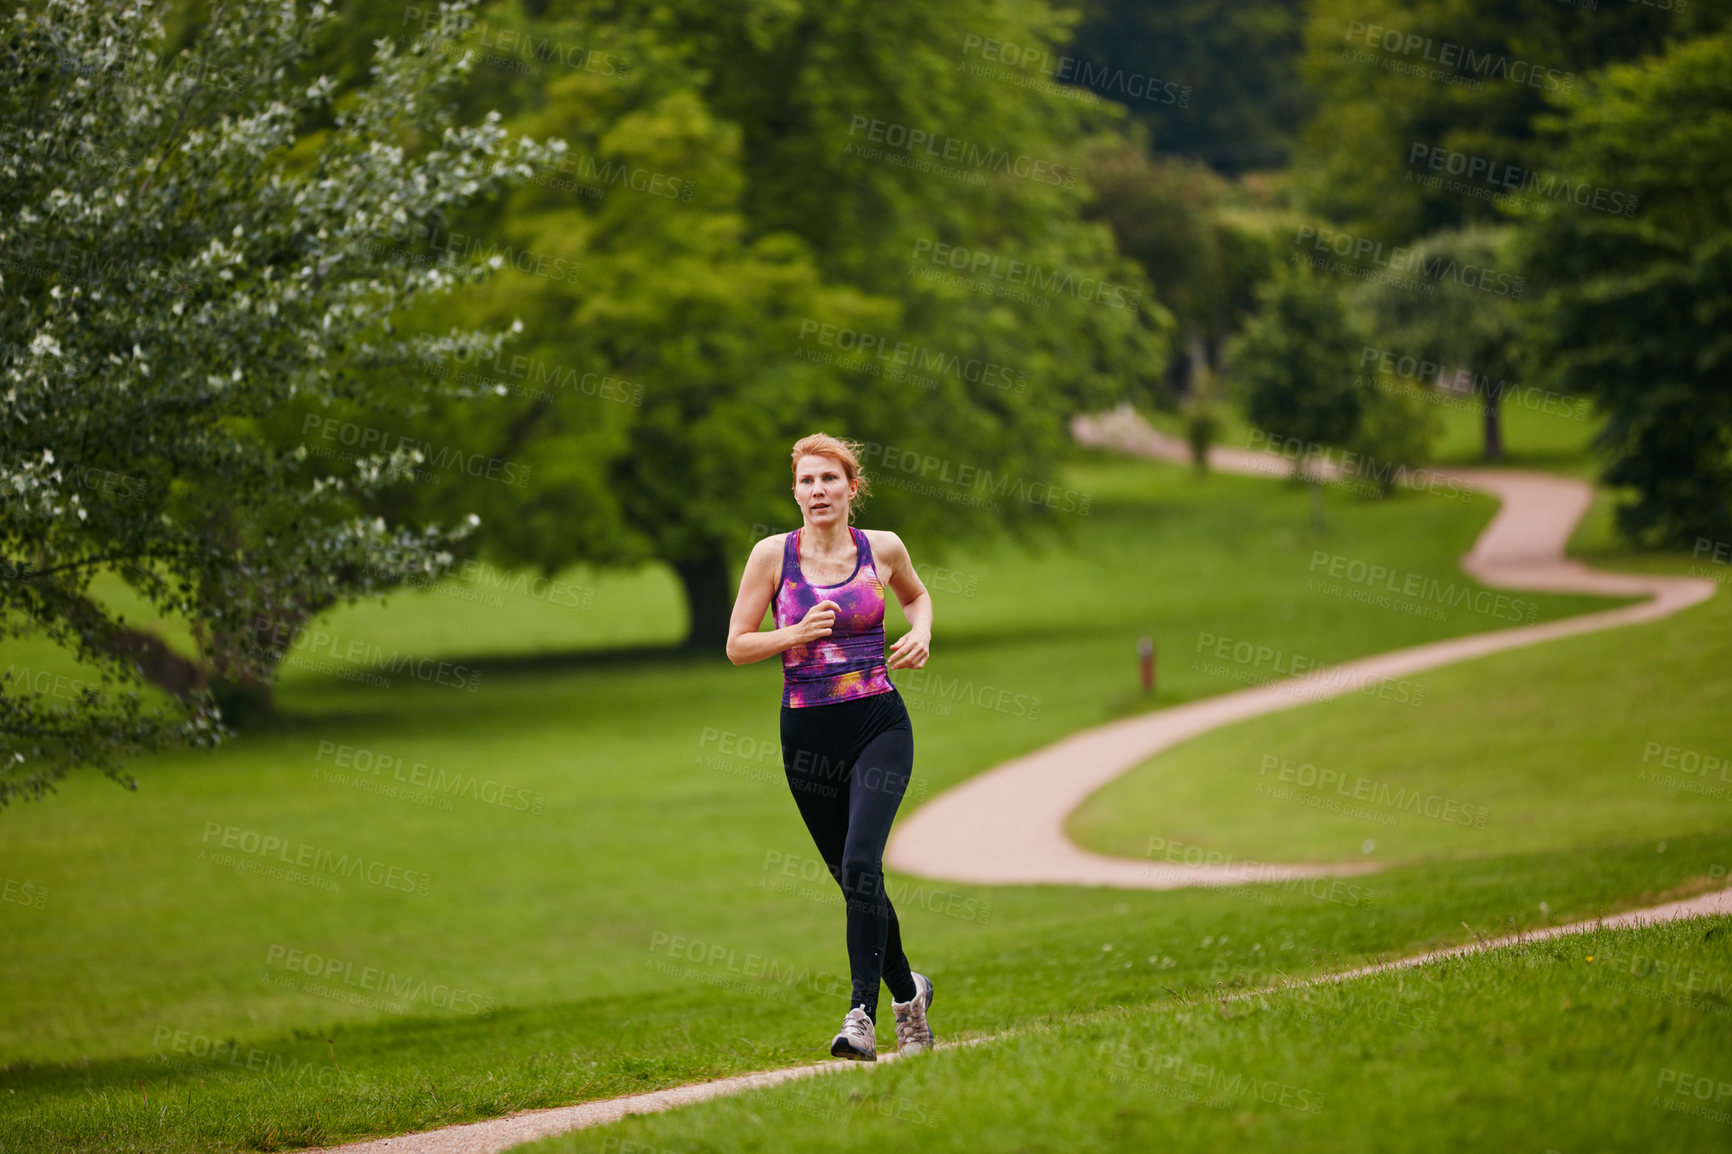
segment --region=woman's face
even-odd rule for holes
[[[858,482],[849,480],[840,462],[828,456],[806,455],[797,461],[793,490],[807,525],[816,527],[848,523],[849,503],[857,490]]]

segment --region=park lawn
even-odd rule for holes
[[[1732,644],[1732,598],[1720,596],[1646,629],[1642,651],[1652,657],[1629,669],[1630,630],[1619,629],[1497,655],[1413,676],[1426,692],[1410,723],[1391,731],[1385,702],[1353,695],[1231,726],[1164,752],[1100,790],[1069,816],[1066,829],[1078,843],[1110,854],[1146,855],[1157,837],[1254,860],[1289,862],[1433,860],[1594,841],[1604,836],[1664,834],[1723,827],[1732,817],[1732,769],[1700,768],[1706,757],[1732,763],[1732,723],[1724,709],[1724,666]],[[1617,493],[1602,488],[1569,542],[1569,555],[1601,568],[1732,581],[1732,567],[1710,557],[1630,548],[1613,531]]]
[[[283,721],[207,755],[141,761],[139,795],[86,775],[6,827],[0,858],[7,879],[45,891],[43,906],[0,903],[9,949],[0,963],[11,996],[0,1009],[0,1084],[19,1106],[0,1125],[0,1140],[34,1149],[270,1149],[404,1130],[797,1061],[821,1051],[841,1004],[840,900],[820,874],[775,763],[776,670],[638,649],[536,653],[538,634],[506,630],[498,605],[465,646],[440,655],[480,676],[472,690],[392,673],[389,689],[291,667],[282,680]],[[1135,692],[1134,641],[1143,632],[1162,640],[1161,706],[1236,685],[1187,672],[1183,647],[1223,631],[1326,661],[1499,625],[1471,614],[1436,622],[1306,595],[1302,583],[1319,547],[1446,577],[1490,511],[1489,500],[1331,498],[1325,534],[1307,530],[1307,495],[1256,478],[1206,477],[1157,464],[1098,459],[1076,467],[1071,485],[1094,498],[1068,552],[984,550],[949,557],[930,676],[901,680],[920,734],[914,803],[1005,758],[1150,702]],[[1461,939],[1463,919],[1483,928],[1623,907],[1687,886],[1732,854],[1732,833],[1704,832],[1657,856],[1651,843],[1611,842],[1563,859],[1541,853],[1379,875],[1375,896],[1303,892],[1158,894],[1050,887],[953,887],[894,878],[917,963],[946,984],[950,1029],[991,1030],[1040,1016],[1146,998],[1167,984],[1197,982],[1218,959],[1167,951],[1179,972],[1126,969],[1102,945],[1152,950],[1234,929],[1303,943],[1312,965]],[[345,878],[337,894],[203,860],[233,829],[379,865],[384,883]],[[394,613],[446,615],[456,597],[408,593]],[[1607,605],[1593,598],[1537,599],[1540,619]],[[383,627],[337,613],[327,629],[346,639]],[[456,793],[412,786],[437,770],[460,776]],[[375,773],[336,763],[346,747],[371,754]],[[411,872],[431,877],[425,895],[392,888]],[[322,984],[303,972],[317,953]]]
[[[786,895],[765,895],[754,932],[696,932],[689,943],[658,947],[646,934],[627,963],[673,979],[637,992],[496,1008],[490,1017],[427,1010],[346,1023],[309,1019],[295,1029],[167,1032],[133,1057],[9,1066],[0,1084],[17,1103],[0,1122],[4,1149],[174,1151],[294,1148],[358,1136],[395,1133],[821,1059],[846,994],[821,943],[839,921],[839,901],[818,903],[816,883]],[[1081,1013],[1184,1004],[1224,987],[1258,986],[1279,975],[1305,975],[1412,953],[1479,934],[1488,936],[1701,892],[1732,857],[1732,833],[1672,840],[1662,853],[1652,843],[1605,845],[1577,855],[1543,854],[1391,870],[1368,885],[1331,883],[1163,892],[1027,887],[972,891],[977,908],[903,900],[914,962],[944,991],[931,1019],[944,1038],[974,1038],[1063,1021]],[[882,1045],[892,1036],[886,1011],[878,1028]],[[794,922],[802,941],[770,926]],[[829,915],[815,922],[801,915],[806,907]]]
[[[1657,838],[1732,825],[1732,716],[1726,711],[1726,665],[1732,650],[1732,598],[1722,594],[1656,624],[1579,636],[1412,675],[1426,690],[1400,726],[1391,726],[1388,702],[1356,694],[1235,724],[1164,751],[1092,795],[1066,822],[1073,840],[1103,852],[1134,856],[1149,852],[1152,837],[1198,845],[1239,858],[1274,862],[1423,861],[1586,846],[1621,837]]]
[[[1732,1064],[1723,1045],[1732,1009],[1732,917],[1571,936],[1330,984],[1222,1000],[1201,993],[1071,1015],[1024,1027],[1014,1036],[870,1068],[861,1066],[520,1147],[528,1154],[573,1154],[590,1151],[832,1151],[844,1132],[848,1148],[926,1151],[968,1149],[1098,1151],[1148,1150],[1319,1151],[1594,1150],[1721,1149],[1732,1121]],[[1251,973],[1256,985],[1286,957],[1285,944],[1269,940],[1270,966]]]

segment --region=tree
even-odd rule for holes
[[[1275,257],[1267,235],[1248,227],[1228,211],[1232,186],[1201,163],[1151,158],[1137,139],[1095,152],[1086,171],[1096,194],[1086,213],[1111,225],[1119,250],[1138,262],[1159,300],[1172,313],[1184,338],[1184,348],[1175,350],[1173,376],[1192,392],[1207,369],[1220,367],[1223,344],[1254,310],[1256,286],[1269,278]]]
[[[262,429],[289,402],[403,404],[370,392],[363,374],[422,355],[428,341],[391,332],[391,315],[485,273],[463,262],[404,266],[373,243],[383,228],[439,226],[459,207],[554,154],[496,122],[455,128],[439,93],[462,69],[440,54],[379,48],[372,82],[334,105],[334,84],[299,68],[323,9],[303,15],[291,0],[261,8],[219,4],[180,53],[164,53],[165,28],[143,8],[54,0],[12,15],[0,104],[0,240],[7,264],[0,288],[4,423],[0,433],[0,552],[10,579],[0,582],[5,630],[43,634],[101,674],[66,707],[33,686],[0,685],[0,802],[41,796],[72,768],[91,764],[130,787],[123,759],[142,750],[217,741],[232,709],[269,680],[289,630],[326,607],[377,590],[380,557],[436,572],[468,526],[392,526],[361,508],[415,466],[415,451],[376,446],[336,480],[304,468],[304,455],[276,447]],[[118,578],[162,616],[186,623],[199,650],[195,661],[128,625],[90,586],[102,574]],[[178,699],[146,712],[137,687],[147,672]],[[478,348],[497,348],[501,334],[461,329],[446,339]],[[328,127],[303,138],[300,126],[316,117]]]
[[[758,532],[795,523],[785,453],[796,437],[820,428],[869,443],[866,465],[883,479],[868,515],[937,551],[955,541],[1062,526],[1087,495],[1045,501],[1071,448],[1067,420],[1157,379],[1172,323],[1104,226],[1081,219],[1089,194],[1077,167],[1090,135],[1110,131],[1107,116],[1080,114],[1073,103],[955,67],[970,33],[1054,45],[1065,26],[1041,5],[986,14],[957,0],[888,9],[857,2],[751,6],[748,16],[696,2],[617,10],[604,39],[633,60],[630,70],[551,69],[511,123],[569,141],[575,171],[539,173],[468,230],[514,253],[554,254],[582,268],[574,279],[509,272],[463,307],[496,322],[520,315],[526,328],[517,355],[559,373],[632,382],[636,404],[543,389],[538,398],[489,366],[472,401],[438,400],[403,424],[530,467],[528,486],[472,486],[485,525],[479,545],[502,564],[669,563],[685,588],[692,646],[720,654],[732,597],[732,569]],[[428,513],[451,498],[436,484],[409,495]],[[602,43],[598,36],[562,30],[573,42]]]
[[[1230,344],[1229,363],[1234,387],[1250,423],[1274,443],[1296,442],[1305,447],[1295,461],[1294,479],[1302,477],[1305,461],[1328,447],[1346,444],[1358,425],[1365,400],[1355,380],[1354,363],[1362,344],[1337,293],[1304,269],[1280,275],[1259,293],[1263,309]]]
[[[1732,185],[1732,34],[1724,33],[1674,47],[1660,58],[1609,69],[1563,100],[1542,126],[1582,181],[1615,187],[1639,199],[1640,210],[1628,217],[1587,210],[1542,218],[1533,224],[1525,252],[1535,280],[1545,286],[1535,326],[1535,361],[1558,390],[1593,397],[1608,419],[1596,443],[1608,460],[1602,479],[1634,494],[1617,508],[1617,525],[1633,541],[1651,544],[1690,544],[1694,539],[1732,540],[1732,354],[1727,318],[1732,315]]]
[[[1252,0],[1226,6],[1183,0],[1094,0],[1086,6],[1068,55],[1046,61],[1046,69],[1092,89],[1104,99],[1124,104],[1150,131],[1160,153],[1202,161],[1228,174],[1284,165],[1310,104],[1296,74],[1303,26],[1302,6],[1295,0]]]
[[[1470,381],[1481,398],[1484,457],[1489,461],[1502,460],[1504,450],[1501,423],[1501,401],[1511,379],[1518,375],[1523,357],[1523,318],[1519,306],[1526,282],[1509,275],[1486,277],[1480,271],[1514,269],[1512,227],[1475,226],[1441,231],[1413,245],[1412,267],[1435,270],[1426,280],[1432,291],[1422,296],[1400,282],[1370,281],[1357,293],[1357,305],[1367,313],[1367,323],[1381,347],[1400,357],[1410,357],[1439,366],[1440,373],[1453,369],[1455,378]]]
[[[1300,71],[1317,110],[1304,126],[1294,163],[1298,185],[1311,211],[1389,249],[1445,227],[1502,220],[1496,198],[1512,192],[1540,204],[1552,204],[1582,178],[1538,137],[1532,119],[1546,110],[1546,99],[1581,90],[1590,74],[1604,65],[1661,49],[1671,37],[1686,36],[1724,24],[1728,11],[1722,4],[1603,4],[1588,13],[1552,4],[1511,4],[1472,0],[1318,0],[1309,13]]]
[[[1393,493],[1398,479],[1429,459],[1432,446],[1442,426],[1430,385],[1415,386],[1403,381],[1373,378],[1375,384],[1364,393],[1360,419],[1345,446],[1377,484],[1380,496],[1387,497]]]

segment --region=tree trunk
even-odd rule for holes
[[[725,558],[719,552],[674,562],[673,566],[682,584],[690,625],[684,648],[721,655],[725,652],[729,621],[731,617],[733,600],[729,569]]]
[[[1204,379],[1208,364],[1207,351],[1203,341],[1194,328],[1188,333],[1187,350],[1189,366],[1189,375],[1193,393]]]
[[[1500,380],[1496,386],[1489,386],[1484,396],[1483,413],[1484,451],[1485,459],[1489,461],[1500,461],[1504,458],[1501,431],[1501,399],[1504,383]]]
[[[133,662],[146,682],[157,686],[184,702],[189,700],[193,691],[205,687],[205,675],[198,663],[177,653],[158,637],[151,633],[123,626],[115,632],[112,652]]]
[[[212,678],[211,691],[221,709],[224,723],[234,728],[245,728],[275,717],[274,683],[279,669],[301,627],[335,601],[322,598],[317,605],[303,604],[296,598],[273,614],[261,615],[233,630],[216,631],[210,638],[211,666],[218,671]]]

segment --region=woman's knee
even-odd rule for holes
[[[844,854],[839,881],[845,893],[855,898],[874,899],[883,894],[884,880],[882,861],[880,857],[874,857],[863,854]]]

